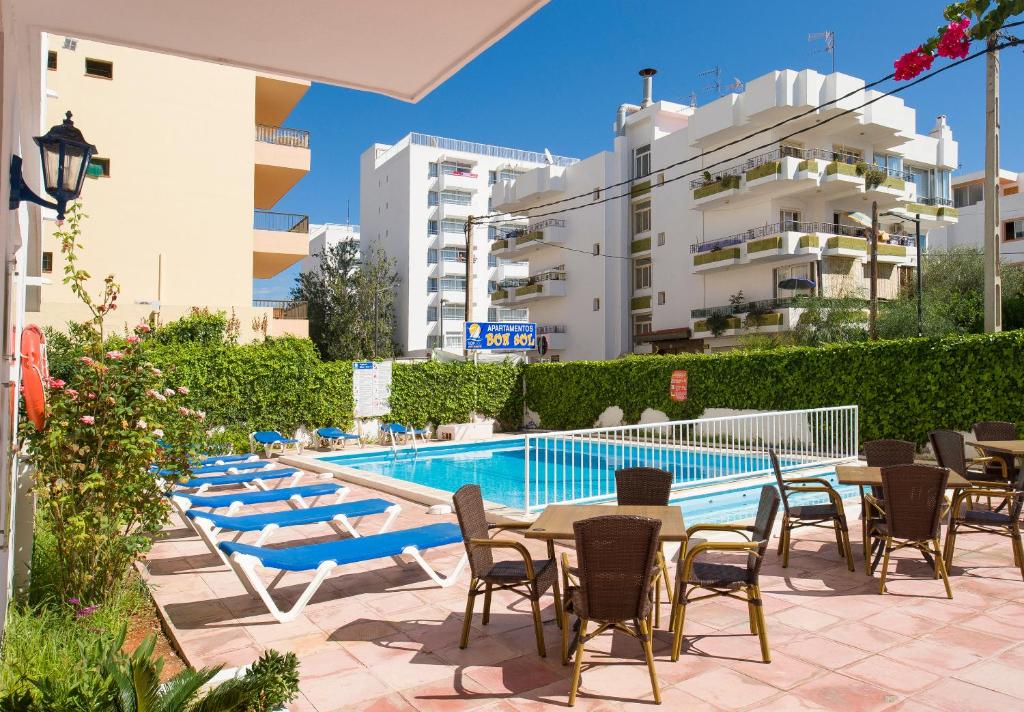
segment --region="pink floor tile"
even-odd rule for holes
[[[677,688],[724,710],[736,710],[760,703],[779,694],[778,689],[731,670],[718,669],[697,676],[678,684]]]
[[[877,655],[866,658],[841,669],[842,674],[860,679],[868,683],[901,693],[908,694],[921,690],[938,680],[939,676],[888,657]]]

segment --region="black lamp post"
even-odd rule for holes
[[[892,212],[888,212],[883,215],[899,218],[902,220],[908,220],[915,223],[915,246],[917,263],[916,268],[916,291],[918,336],[923,337],[923,290],[922,267],[921,222],[921,217],[918,212],[913,218],[906,214]]]
[[[75,127],[71,119],[72,113],[68,111],[62,125],[52,126],[45,135],[33,139],[39,148],[43,174],[44,191],[55,200],[50,202],[35,194],[26,184],[22,176],[22,158],[15,155],[11,157],[10,177],[11,189],[9,205],[10,209],[16,209],[23,200],[56,210],[58,220],[64,220],[67,203],[79,197],[90,161],[97,148],[86,141],[80,130]]]

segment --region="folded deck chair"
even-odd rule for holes
[[[202,466],[221,465],[231,463],[255,461],[259,459],[258,455],[254,453],[245,453],[243,454],[205,455],[200,457],[197,466]]]
[[[399,423],[386,423],[381,426],[381,433],[382,439],[385,443],[389,443],[393,446],[397,444],[397,439],[411,440],[415,444],[416,437],[424,438],[428,432],[424,429],[416,429],[411,427],[407,427]]]
[[[435,583],[444,588],[454,584],[468,560],[464,553],[452,572],[446,576],[440,574],[423,559],[421,552],[434,548],[463,542],[460,527],[453,523],[439,523],[415,528],[343,540],[286,548],[266,548],[234,542],[220,542],[218,546],[226,556],[228,563],[248,592],[259,597],[277,621],[286,623],[297,618],[323,582],[336,567],[348,564],[404,555],[413,559]],[[314,571],[314,576],[290,610],[280,611],[269,590],[289,571]],[[256,566],[279,571],[269,587],[261,580]]]
[[[359,435],[353,433],[349,433],[335,427],[325,427],[316,429],[315,434],[321,447],[328,447],[332,450],[338,449],[339,445],[343,450],[349,440],[354,440],[358,442],[362,445]]]
[[[193,477],[183,482],[174,482],[178,487],[186,489],[195,489],[197,494],[204,492],[211,487],[231,485],[242,485],[248,488],[268,489],[266,481],[281,479],[287,477],[291,479],[287,486],[294,486],[305,475],[304,471],[294,468],[274,468],[272,469],[246,470],[238,473],[215,476],[205,476]]]
[[[353,502],[256,514],[233,516],[191,509],[185,513],[196,532],[212,551],[227,562],[225,554],[218,548],[221,533],[234,533],[235,542],[246,532],[258,532],[258,536],[252,545],[263,546],[274,532],[281,528],[322,523],[330,524],[339,534],[345,532],[355,539],[361,536],[355,527],[361,518],[381,514],[387,515],[376,534],[385,533],[401,510],[401,505],[379,498],[372,498]]]
[[[287,502],[291,507],[304,508],[309,506],[306,500],[314,500],[320,497],[335,495],[335,504],[341,503],[350,491],[345,485],[335,482],[325,482],[294,487],[283,487],[274,489],[241,491],[209,495],[176,491],[169,494],[170,499],[180,513],[185,517],[185,512],[194,507],[208,508],[212,510],[226,509],[226,513],[230,515],[247,505],[280,502]]]
[[[302,454],[302,443],[298,440],[294,438],[287,438],[277,431],[257,431],[250,434],[250,440],[255,450],[258,446],[262,446],[266,457],[270,457],[272,453],[284,454],[289,453]]]

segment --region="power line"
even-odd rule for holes
[[[714,167],[731,162],[746,155],[772,147],[780,142],[817,128],[895,94],[905,91],[946,71],[990,52],[1019,44],[1021,40],[1012,40],[980,51],[942,67],[861,104],[824,119],[811,126],[796,131],[728,158],[717,161],[696,170],[671,178],[650,186],[651,190],[681,179],[701,174]],[[526,210],[521,217],[536,218],[547,217],[598,205],[632,195],[630,191],[594,200],[586,204],[573,206],[543,213],[528,214],[534,210],[586,197],[626,185],[631,185],[635,179],[630,179],[577,195],[538,205]],[[703,157],[708,153],[712,153],[813,113],[818,110],[892,78],[892,74],[836,99],[824,103],[803,113],[787,119],[711,150],[652,171],[650,173],[663,172]],[[504,221],[499,215],[474,217],[474,224],[485,225]]]

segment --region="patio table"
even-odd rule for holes
[[[856,485],[860,487],[863,496],[865,487],[882,487],[881,468],[858,465],[837,465],[836,469],[837,479],[840,484],[847,485]],[[961,489],[971,486],[970,482],[961,475],[950,469],[947,484],[947,489]]]

